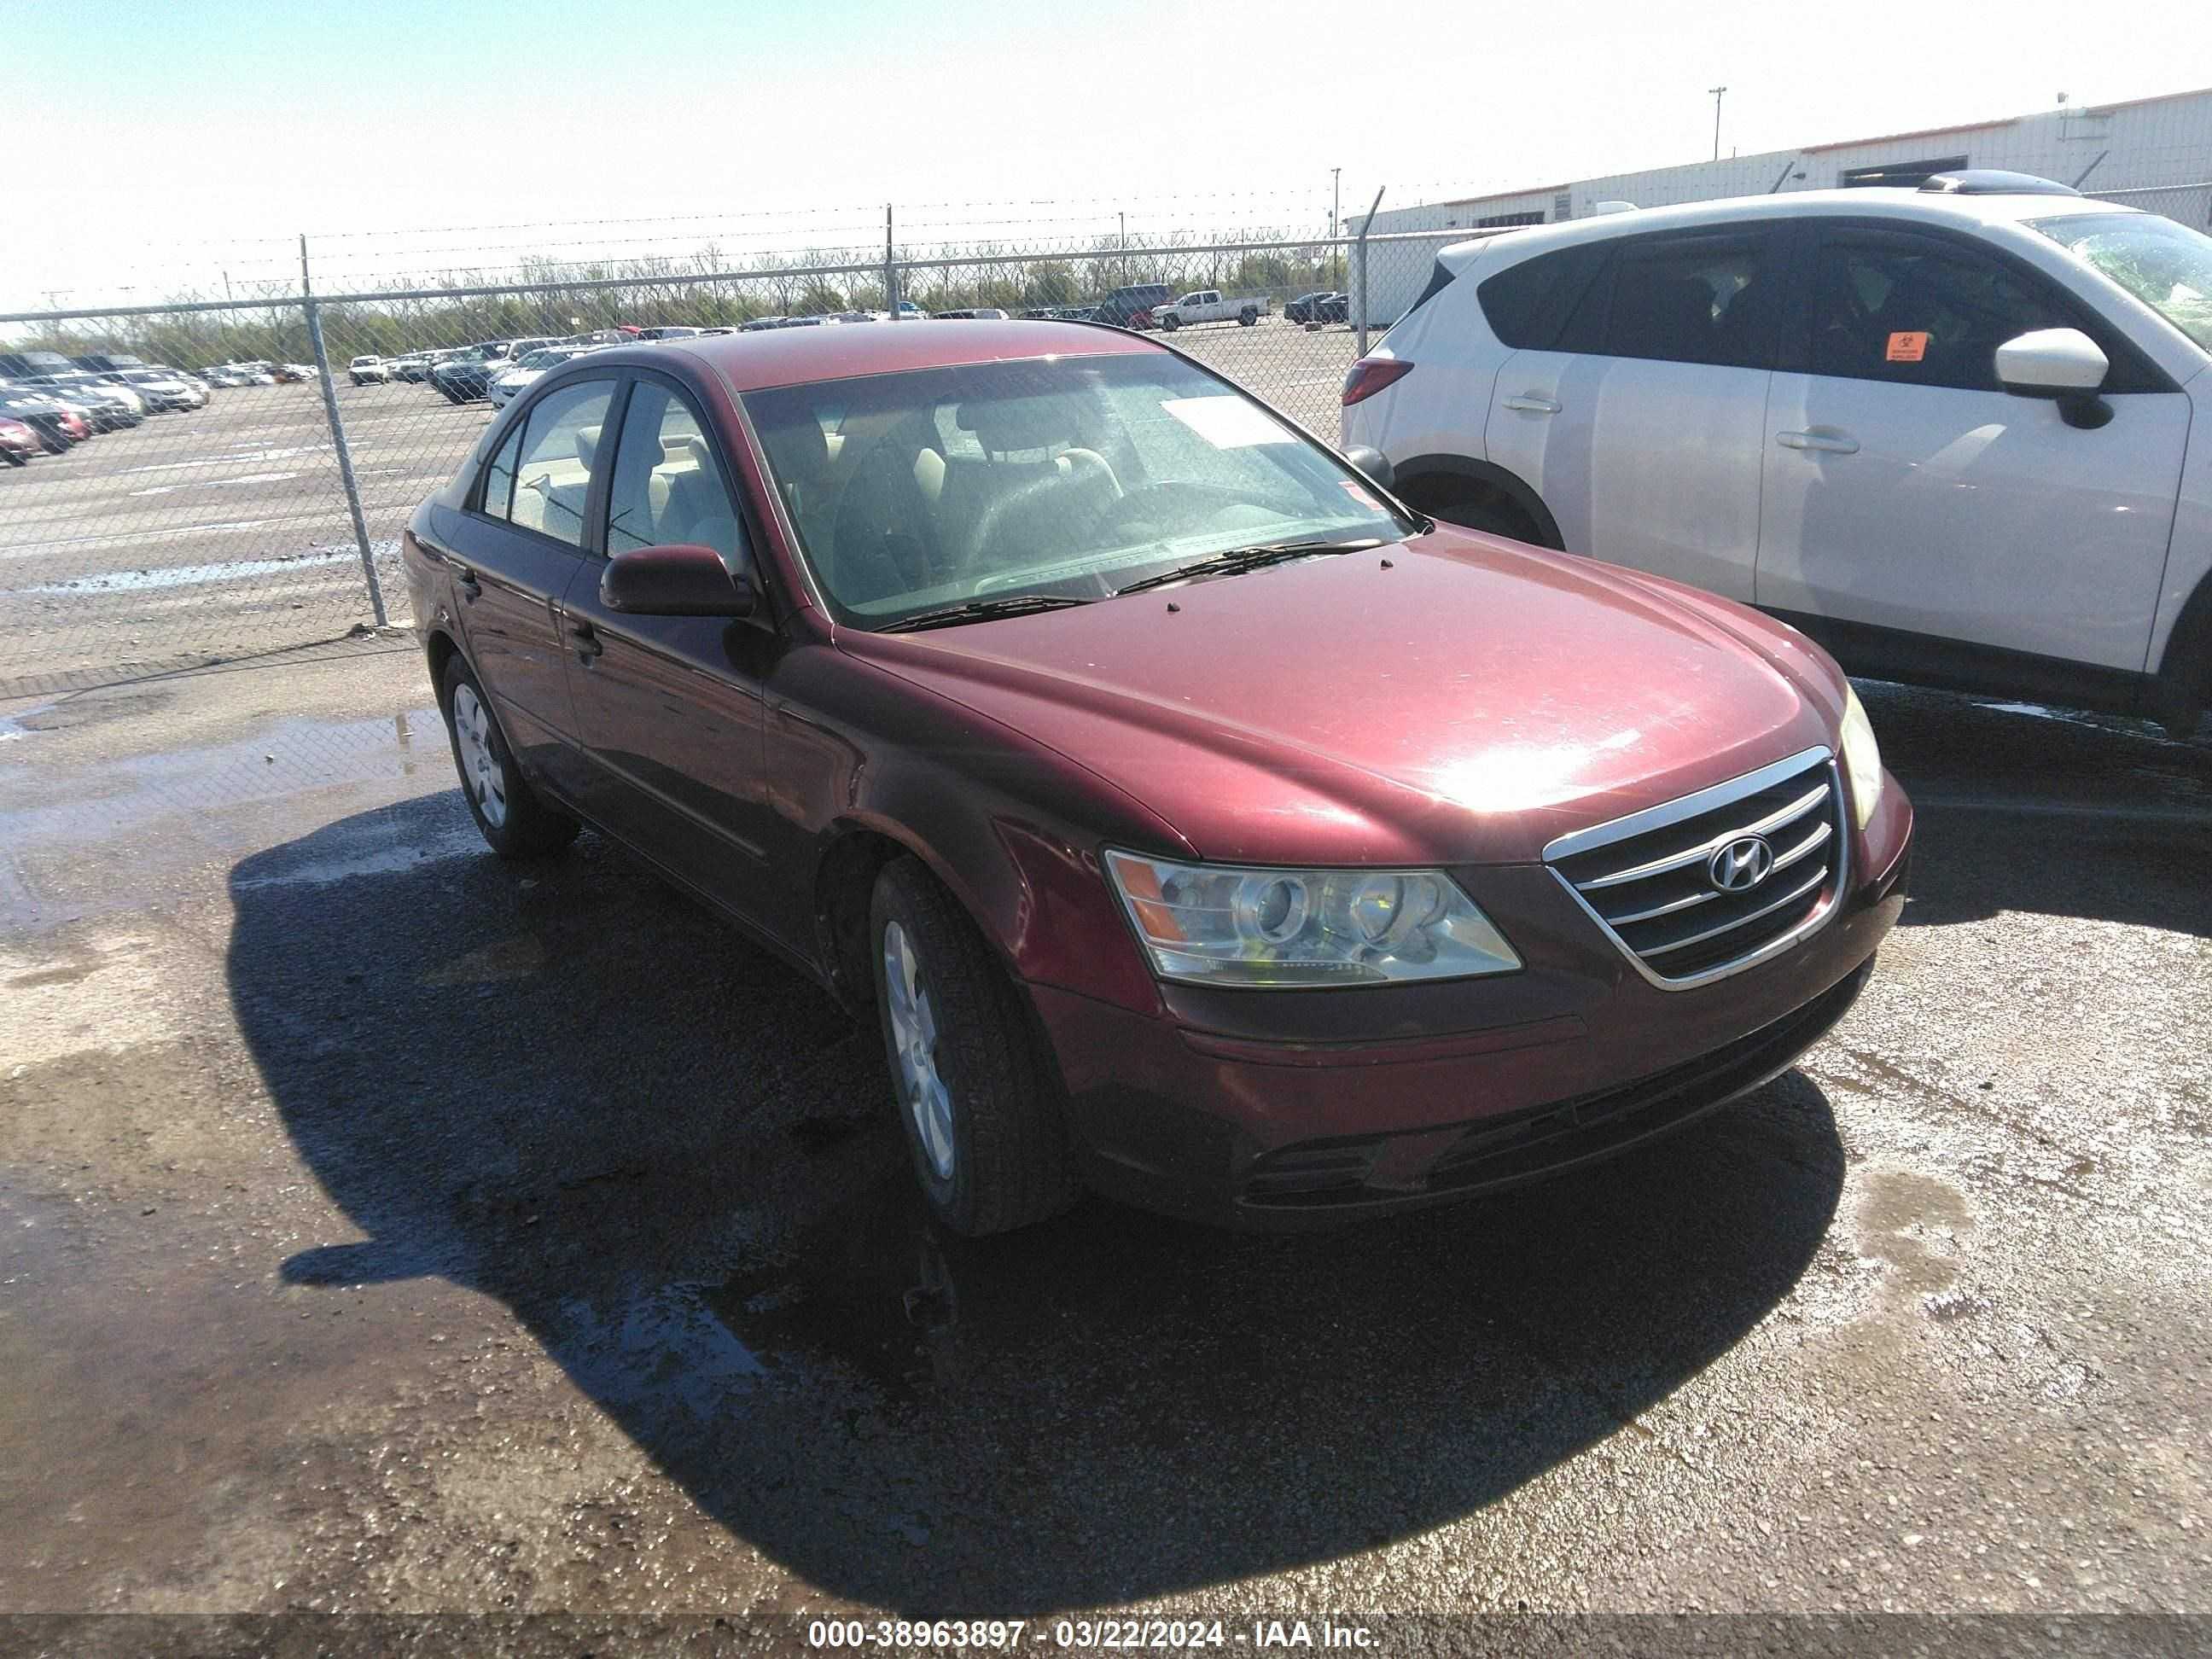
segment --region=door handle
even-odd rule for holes
[[[482,594],[481,586],[473,570],[465,566],[453,567],[455,581],[465,602],[472,603]]]
[[[1777,441],[1783,447],[1796,450],[1840,454],[1857,453],[1860,447],[1856,441],[1842,434],[1813,431],[1785,431],[1777,434]]]
[[[568,630],[575,644],[575,649],[580,661],[586,665],[604,653],[605,646],[591,623],[586,621],[573,623]]]
[[[1512,410],[1550,415],[1560,412],[1562,405],[1553,399],[1533,394],[1525,394],[1506,398],[1504,401],[1504,407]]]

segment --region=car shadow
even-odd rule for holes
[[[2212,862],[2212,740],[2176,741],[2148,721],[1858,681],[1887,763],[1914,801],[1918,822],[1905,927],[1981,921],[2007,911],[2117,922],[2212,938],[2212,890],[2202,873]]]
[[[1845,1161],[1826,1098],[1799,1072],[1667,1140],[1592,1170],[1486,1201],[1319,1236],[1233,1237],[1089,1200],[1051,1224],[987,1242],[945,1237],[916,1208],[876,1042],[797,973],[755,949],[593,836],[566,857],[520,871],[453,848],[465,811],[447,793],[344,820],[238,865],[228,969],[236,1016],[301,1158],[365,1239],[305,1249],[281,1264],[289,1282],[337,1287],[437,1274],[502,1302],[576,1384],[716,1522],[831,1595],[927,1615],[1012,1613],[1115,1602],[1330,1559],[1468,1515],[1613,1437],[1745,1338],[1808,1271],[1836,1207]]]

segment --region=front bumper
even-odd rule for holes
[[[1776,1077],[1847,1012],[1904,905],[1912,814],[1893,785],[1851,887],[1824,927],[1784,953],[1741,974],[1686,992],[1646,985],[1610,944],[1521,975],[1420,988],[1386,1036],[1307,1033],[1297,1040],[1237,1029],[1238,1007],[1273,1010],[1301,994],[1338,1000],[1334,1010],[1313,1006],[1310,1019],[1401,992],[1235,993],[1170,1000],[1169,1014],[1152,1017],[1051,987],[1028,988],[1066,1084],[1071,1129],[1091,1185],[1120,1198],[1195,1219],[1255,1229],[1311,1226],[1466,1198],[1598,1160],[1692,1121]]]

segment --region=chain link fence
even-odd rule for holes
[[[1354,358],[1418,296],[1442,247],[1510,230],[1453,228],[1355,237],[1100,236],[1086,242],[898,246],[887,218],[879,249],[849,246],[726,270],[715,252],[580,264],[530,258],[496,282],[403,284],[321,295],[303,246],[297,280],[264,277],[254,293],[164,305],[0,317],[15,338],[0,373],[0,417],[32,420],[43,452],[0,471],[0,697],[75,688],[285,649],[409,620],[398,538],[415,505],[452,477],[530,354],[589,349],[659,330],[734,330],[854,319],[899,308],[1037,317],[1089,310],[1132,326],[1173,326],[1165,337],[1327,440],[1336,438],[1340,382]],[[2212,181],[2100,192],[2200,228],[2212,222]],[[23,362],[33,350],[118,363],[139,408],[50,380],[71,364]],[[64,431],[39,398],[77,400],[97,433]],[[1186,317],[1169,302],[1197,292],[1225,302]]]
[[[567,273],[528,283],[313,295],[311,283],[260,297],[11,319],[39,331],[16,351],[138,359],[146,367],[100,372],[135,377],[142,410],[94,406],[94,389],[10,375],[30,393],[79,402],[106,430],[0,475],[0,696],[72,688],[276,651],[408,618],[398,538],[415,505],[453,475],[528,359],[635,340],[626,330],[744,330],[804,319],[856,320],[902,302],[931,313],[996,309],[1018,318],[1070,313],[1104,303],[1134,326],[1169,326],[1175,343],[1333,441],[1340,381],[1366,338],[1392,320],[1356,303],[1357,295],[1416,293],[1437,251],[1464,233],[1267,241],[1180,240],[1126,248],[999,246],[949,256],[703,271],[663,261],[623,275]],[[1231,302],[1223,320],[1150,311],[1200,289]]]

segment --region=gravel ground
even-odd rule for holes
[[[2205,1042],[2212,978],[2212,751],[2118,722],[1864,686],[1878,731],[1923,813],[1914,900],[1854,1013],[1784,1079],[1668,1142],[1510,1197],[1315,1238],[1224,1237],[1091,1201],[1048,1226],[982,1244],[940,1237],[912,1204],[874,1036],[600,839],[520,874],[481,849],[412,646],[372,640],[261,666],[0,708],[0,1612],[712,1613],[739,1620],[838,1609],[969,1619],[1135,1607],[1188,1618],[1599,1612],[2203,1613],[2212,1603]],[[2041,1622],[1991,1629],[1990,1650],[2198,1651],[2202,1622],[2099,1635]]]

